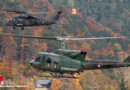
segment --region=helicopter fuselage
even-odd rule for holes
[[[51,25],[57,23],[53,20],[45,20],[41,19],[31,16],[26,16],[28,17],[24,16],[18,16],[16,17],[15,17],[8,21],[9,22],[5,25],[10,26],[21,27],[30,26],[34,26],[47,25]]]
[[[13,26],[14,30],[15,28],[16,27],[21,27],[23,31],[24,27],[31,26],[39,26],[44,25],[42,26],[46,25],[44,26],[49,26],[53,24],[56,24],[56,21],[59,19],[62,12],[63,11],[57,11],[57,13],[54,18],[50,19],[51,20],[46,20],[35,17],[31,15],[26,14],[22,14],[19,16],[14,17],[8,21],[6,25],[9,26]]]
[[[129,62],[123,62],[107,60],[90,60],[92,61],[84,60],[84,61],[82,60],[72,59],[76,57],[70,57],[62,55],[51,53],[44,53],[44,54],[34,60],[33,59],[30,63],[33,67],[43,71],[47,71],[52,72],[63,74],[63,73],[67,73],[72,74],[82,72],[86,70],[91,70],[104,69],[115,68],[122,67],[126,67],[130,66],[130,61],[129,59]],[[130,59],[130,57],[128,58]],[[81,53],[80,54],[81,56]]]

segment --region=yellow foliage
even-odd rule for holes
[[[34,27],[34,35],[36,36],[40,36],[44,29],[43,27]]]
[[[20,67],[22,70],[26,68],[25,67],[22,63],[22,66],[20,63]]]
[[[99,23],[98,25],[100,29],[100,30],[104,30],[104,26],[103,25]]]
[[[91,51],[91,49],[90,44],[89,44],[85,42],[84,42],[81,47],[83,49],[81,50]]]
[[[46,42],[43,42],[42,47],[44,50],[45,51],[47,51],[48,47]]]
[[[75,90],[83,90],[79,82],[80,81],[79,78],[75,79],[73,79],[73,83],[75,87]],[[76,77],[77,77],[79,76],[76,74],[73,75]]]
[[[95,50],[94,53],[96,55],[100,54],[101,52],[99,50]]]
[[[52,79],[51,88],[51,90],[59,90],[61,87],[61,81],[56,79]]]
[[[12,68],[8,61],[5,59],[9,57],[3,57],[2,59],[2,63],[0,63],[0,74],[5,78],[12,78],[14,75],[13,71],[12,73]]]
[[[110,53],[113,57],[115,55],[113,50],[112,49],[109,51],[109,55]]]
[[[0,33],[4,32],[3,31],[3,28],[1,26],[0,28]]]
[[[87,88],[97,87],[98,89],[99,90],[108,90],[109,87],[109,90],[115,90],[116,89],[117,90],[118,86],[118,83],[116,81],[112,80],[111,79],[111,78],[103,74],[101,70],[96,70],[94,71],[85,71],[85,72],[80,74],[80,82],[82,83],[81,86],[82,86],[86,89]]]
[[[20,85],[25,85],[26,86],[26,83],[25,80],[23,84],[23,80],[18,80],[14,82],[13,85],[13,86]],[[23,87],[19,88],[15,87],[17,88],[13,88],[13,90],[24,90],[24,89]],[[25,86],[25,89],[27,88]]]
[[[31,82],[27,82],[26,86],[27,84],[27,89],[25,90],[34,90],[35,86],[34,87],[34,82],[30,81]]]
[[[85,60],[91,60],[91,58],[87,56],[86,55]]]
[[[115,43],[114,46],[117,47],[121,52],[121,47],[119,43]]]
[[[118,58],[118,60],[124,60],[124,58],[128,57],[129,54],[125,53],[127,52],[122,51],[121,52],[117,52]]]

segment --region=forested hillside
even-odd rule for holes
[[[26,11],[39,12],[46,12],[48,15],[43,15],[35,16],[44,19],[48,19],[52,18],[55,14],[55,12],[61,8],[63,12],[59,22],[63,22],[65,24],[59,24],[53,25],[51,29],[45,26],[35,27],[25,27],[24,33],[27,35],[44,36],[61,36],[62,32],[65,36],[78,37],[110,37],[123,36],[130,37],[130,0],[0,0],[0,9],[16,10]],[[36,54],[41,51],[45,51],[49,49],[49,50],[53,51],[61,47],[60,46],[59,42],[45,40],[29,39],[24,39],[24,65],[20,67],[20,60],[21,38],[5,37],[0,38],[1,49],[2,63],[0,63],[0,73],[4,78],[6,80],[10,80],[16,84],[22,82],[21,77],[21,72],[20,68],[22,67],[24,70],[24,75],[25,83],[28,85],[27,79],[30,79],[32,76],[34,80],[43,79],[43,78],[32,75],[34,74],[40,72],[29,66],[28,62],[36,57]],[[66,90],[68,87],[71,90],[94,90],[94,88],[99,88],[96,90],[128,90],[120,88],[130,88],[130,80],[129,75],[130,77],[129,69],[124,68],[122,69],[111,69],[107,70],[87,71],[84,72],[79,75],[79,79],[52,79],[52,81],[58,83],[53,83],[52,89],[57,89],[61,88],[61,90]],[[66,42],[66,48],[74,50],[83,50],[87,52],[86,60],[93,60],[91,59],[97,60],[101,59],[108,60],[124,60],[130,53],[130,38],[126,39],[121,39],[103,40],[75,41],[70,41]],[[15,34],[23,34],[19,28],[13,29],[11,27],[7,27],[5,24],[8,20],[17,15],[9,12],[2,11],[0,10],[0,34],[4,33]],[[74,8],[78,9],[77,10],[77,14],[73,15],[70,11]],[[33,89],[32,84],[28,84],[32,87]],[[20,82],[14,82],[18,80]],[[57,86],[57,88],[53,87]],[[122,71],[122,73],[119,72]],[[47,73],[42,73],[45,74]]]

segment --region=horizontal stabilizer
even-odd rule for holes
[[[123,61],[126,62],[130,62],[130,56],[129,56]]]

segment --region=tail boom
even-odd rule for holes
[[[94,62],[96,61],[84,61],[82,67],[83,65],[83,70],[90,70],[103,69],[115,68],[124,67],[130,67],[130,61],[129,63],[125,62],[112,62],[108,61],[110,62],[105,61],[107,62],[98,61]]]

